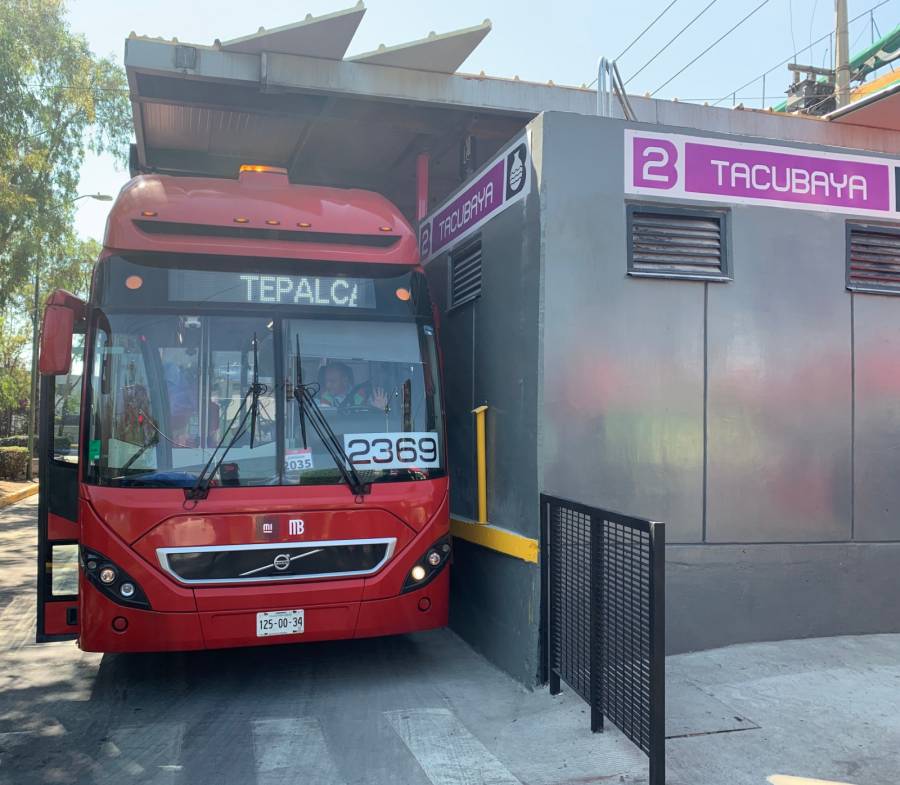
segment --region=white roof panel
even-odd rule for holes
[[[458,69],[490,31],[492,26],[490,20],[487,19],[480,25],[438,35],[433,32],[423,39],[389,47],[382,45],[377,50],[348,58],[349,61],[448,74],[454,74]]]
[[[223,42],[220,47],[225,51],[259,55],[262,51],[283,53],[338,60],[343,58],[366,10],[360,1],[355,7],[317,17],[307,16],[304,21],[270,29],[260,28],[257,33]]]

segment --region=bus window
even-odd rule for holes
[[[103,328],[97,330],[95,361],[91,383],[92,397],[89,481],[104,484],[153,487],[192,485],[218,445],[234,443],[227,455],[228,485],[253,485],[277,483],[273,337],[269,319],[255,317],[112,314],[104,317]],[[247,393],[255,377],[263,387],[251,446],[249,422],[239,427],[249,404]]]
[[[309,319],[285,320],[285,365],[291,385],[298,382],[298,347],[300,356],[300,379],[310,390],[320,410],[338,436],[357,469],[365,472],[364,481],[405,480],[436,476],[443,471],[440,408],[431,357],[423,348],[422,332],[424,328],[411,321],[403,322]],[[285,483],[339,483],[338,469],[317,434],[307,426],[305,445],[297,403],[288,403],[285,430]]]
[[[83,369],[84,335],[76,333],[73,337],[72,364],[69,374],[55,376],[53,422],[52,426],[53,444],[53,460],[69,463],[78,463],[80,409]]]
[[[78,591],[78,543],[55,544],[51,545],[51,557],[49,561],[49,566],[51,573],[51,592],[54,597],[65,597],[77,595]]]

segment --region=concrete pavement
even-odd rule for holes
[[[449,631],[376,640],[180,654],[104,656],[79,652],[73,643],[34,645],[34,532],[35,498],[0,511],[0,785],[43,783],[150,783],[154,785],[301,784],[346,785],[552,785],[646,781],[646,759],[616,730],[592,736],[586,706],[568,690],[552,699],[545,689],[528,692],[481,659]],[[668,782],[674,785],[763,785],[770,774],[799,775],[862,785],[895,785],[900,779],[900,635],[742,646],[668,658]]]

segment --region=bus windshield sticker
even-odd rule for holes
[[[397,432],[395,433],[365,433],[344,435],[344,447],[348,457],[354,466],[375,469],[413,469],[436,468],[440,467],[440,457],[437,432]]]
[[[269,305],[286,305],[364,309],[376,308],[374,279],[301,275],[266,275],[254,273],[235,273],[188,270],[169,270],[170,299],[177,301],[245,303]]]
[[[285,472],[291,472],[307,470],[315,468],[311,449],[289,449],[285,451],[284,466]]]

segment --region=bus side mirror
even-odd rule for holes
[[[39,359],[39,370],[42,375],[60,375],[69,373],[72,359],[72,348],[75,319],[75,313],[69,306],[49,304],[45,309],[42,326]]]

